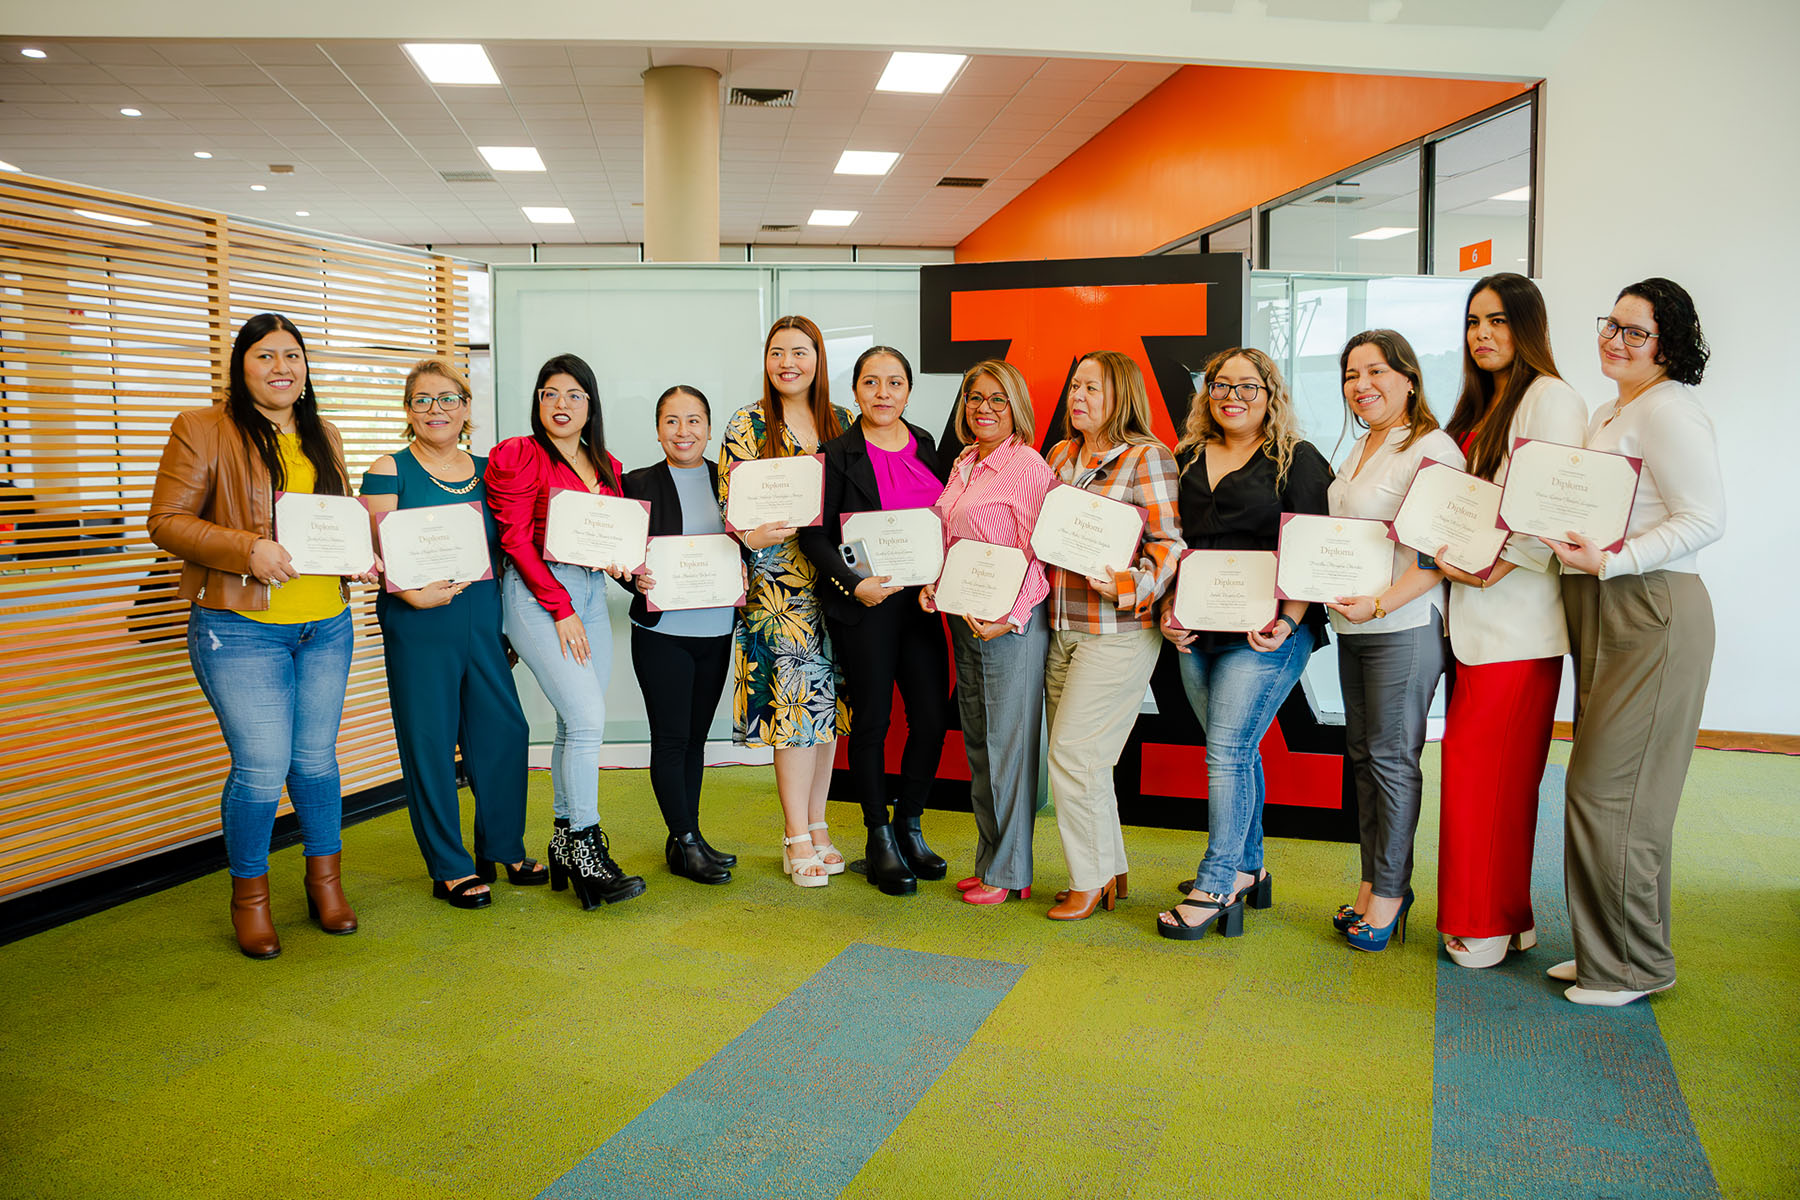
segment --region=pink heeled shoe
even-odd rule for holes
[[[963,891],[962,898],[966,903],[981,905],[999,905],[1015,893],[1012,889],[990,887],[977,880],[975,886]],[[1015,891],[1020,900],[1029,900],[1031,891],[1030,886]]]
[[[956,882],[955,887],[960,892],[967,892],[972,889],[983,886],[982,880],[979,875],[972,875]]]

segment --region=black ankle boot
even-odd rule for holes
[[[678,835],[671,834],[666,842],[665,855],[671,874],[704,884],[724,884],[732,878],[730,871],[706,854],[704,845],[696,832],[689,832]]]
[[[695,836],[703,853],[714,862],[720,866],[726,868],[736,867],[738,860],[736,855],[720,851],[709,844],[702,833],[696,831]]]
[[[944,879],[947,873],[946,861],[931,850],[922,837],[919,817],[896,819],[894,826],[897,845],[912,873],[921,879],[934,881]]]
[[[591,910],[603,903],[617,903],[641,895],[645,890],[645,882],[640,876],[627,876],[612,858],[606,836],[597,824],[569,832],[570,881],[573,885],[576,896],[585,910]]]
[[[553,833],[547,849],[547,860],[550,867],[552,891],[560,891],[566,889],[572,869],[569,856],[569,819],[556,817],[553,821]]]
[[[866,860],[868,880],[885,894],[897,896],[915,894],[917,887],[917,878],[900,851],[894,827],[889,824],[868,829]]]

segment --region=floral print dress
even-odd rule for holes
[[[753,553],[747,601],[734,627],[733,741],[737,744],[790,748],[814,746],[849,731],[849,712],[841,697],[837,674],[815,588],[817,571],[792,538]],[[729,493],[729,475],[732,464],[758,459],[766,425],[759,403],[753,402],[734,413],[725,430],[719,466],[720,507]],[[791,431],[783,427],[783,455],[806,453]],[[848,429],[852,419],[845,410],[837,408],[840,425]]]

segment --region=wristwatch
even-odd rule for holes
[[[1374,600],[1373,619],[1382,619],[1388,614],[1383,607],[1380,597],[1378,595]]]

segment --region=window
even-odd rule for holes
[[[1478,276],[1497,271],[1528,272],[1531,239],[1532,117],[1529,105],[1507,112],[1437,141],[1433,147],[1432,223],[1433,227],[1431,274]]]
[[[1417,149],[1400,157],[1331,182],[1269,210],[1268,259],[1270,269],[1342,272],[1389,275],[1418,273],[1420,232],[1418,189],[1421,153]]]

